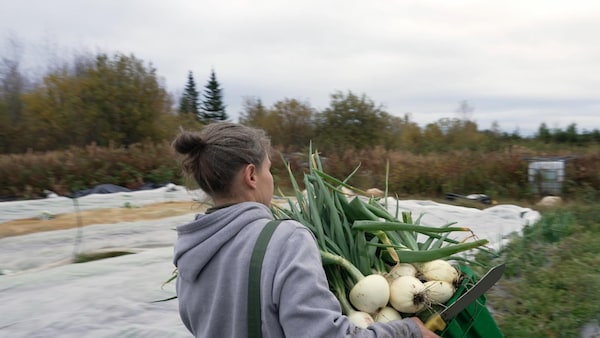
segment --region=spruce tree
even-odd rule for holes
[[[201,105],[201,121],[204,123],[209,123],[219,121],[224,121],[228,119],[228,117],[225,111],[225,106],[223,102],[222,91],[219,83],[216,78],[214,70],[211,70],[210,78],[203,92],[203,99]]]
[[[201,120],[201,116],[199,106],[199,93],[196,89],[196,85],[194,80],[192,71],[189,71],[188,76],[188,80],[185,87],[184,92],[180,100],[179,113],[182,114],[192,114]]]

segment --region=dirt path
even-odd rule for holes
[[[166,202],[146,205],[138,208],[119,208],[101,209],[82,211],[78,213],[72,213],[60,214],[53,218],[48,220],[44,220],[36,218],[21,219],[0,223],[0,238],[27,234],[36,232],[57,230],[73,228],[80,225],[103,224],[107,224],[145,220],[150,220],[182,215],[188,213],[196,213],[205,211],[207,207],[196,202],[187,201],[185,202]]]

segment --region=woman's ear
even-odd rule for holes
[[[257,187],[257,179],[256,181],[257,170],[256,166],[253,164],[249,164],[244,167],[242,174],[244,183],[253,189]]]

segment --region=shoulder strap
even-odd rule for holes
[[[270,239],[277,226],[282,220],[275,220],[268,222],[259,235],[250,261],[248,287],[248,338],[260,338],[262,334],[261,327],[261,315],[260,292],[260,283],[262,266],[262,262]]]

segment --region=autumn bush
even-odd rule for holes
[[[348,183],[363,189],[375,187],[384,190],[388,186],[389,195],[443,197],[448,191],[462,194],[483,193],[495,198],[526,199],[533,197],[528,183],[526,158],[534,153],[526,148],[516,147],[492,152],[466,150],[438,153],[416,154],[404,151],[389,151],[382,148],[366,149],[322,154],[323,162],[327,167],[327,172],[339,178],[346,178],[358,167]],[[170,145],[167,141],[156,143],[148,141],[124,147],[111,146],[103,147],[93,145],[61,151],[33,152],[17,155],[0,155],[0,199],[28,199],[45,197],[44,190],[51,190],[61,195],[69,196],[80,190],[88,189],[100,184],[115,184],[135,190],[144,187],[169,183],[182,184],[186,183]],[[593,152],[576,157],[567,163],[564,190],[565,196],[587,201],[597,200],[600,195],[600,155]],[[289,163],[292,170],[300,179],[308,163],[307,152],[283,153],[272,154],[273,165],[272,169],[277,192],[288,193],[291,188],[285,163]],[[386,177],[386,168],[389,163],[389,173]]]
[[[81,148],[70,148],[64,151],[56,151],[36,153],[32,152],[19,155],[0,155],[0,199],[23,199],[45,197],[44,190],[51,190],[61,195],[71,195],[75,192],[93,187],[100,184],[114,184],[137,190],[147,183],[161,184],[170,182],[181,183],[180,171],[168,142],[157,143],[145,142],[125,147],[101,147],[94,145]]]
[[[523,158],[526,153],[501,151],[490,153],[465,150],[440,153],[416,154],[400,151],[385,151],[381,149],[356,152],[347,152],[342,156],[333,156],[328,159],[328,170],[343,177],[349,174],[356,166],[360,165],[360,170],[349,182],[363,188],[376,187],[383,189],[387,180],[390,193],[400,195],[440,196],[448,192],[467,193],[483,193],[494,195],[510,196],[516,198],[524,198],[528,196],[527,177],[527,163]],[[386,178],[386,166],[389,162],[389,177]]]
[[[564,191],[568,194],[572,196],[577,200],[588,203],[596,203],[600,198],[600,154],[595,153],[584,156],[579,156],[570,161],[570,165],[566,167]]]

